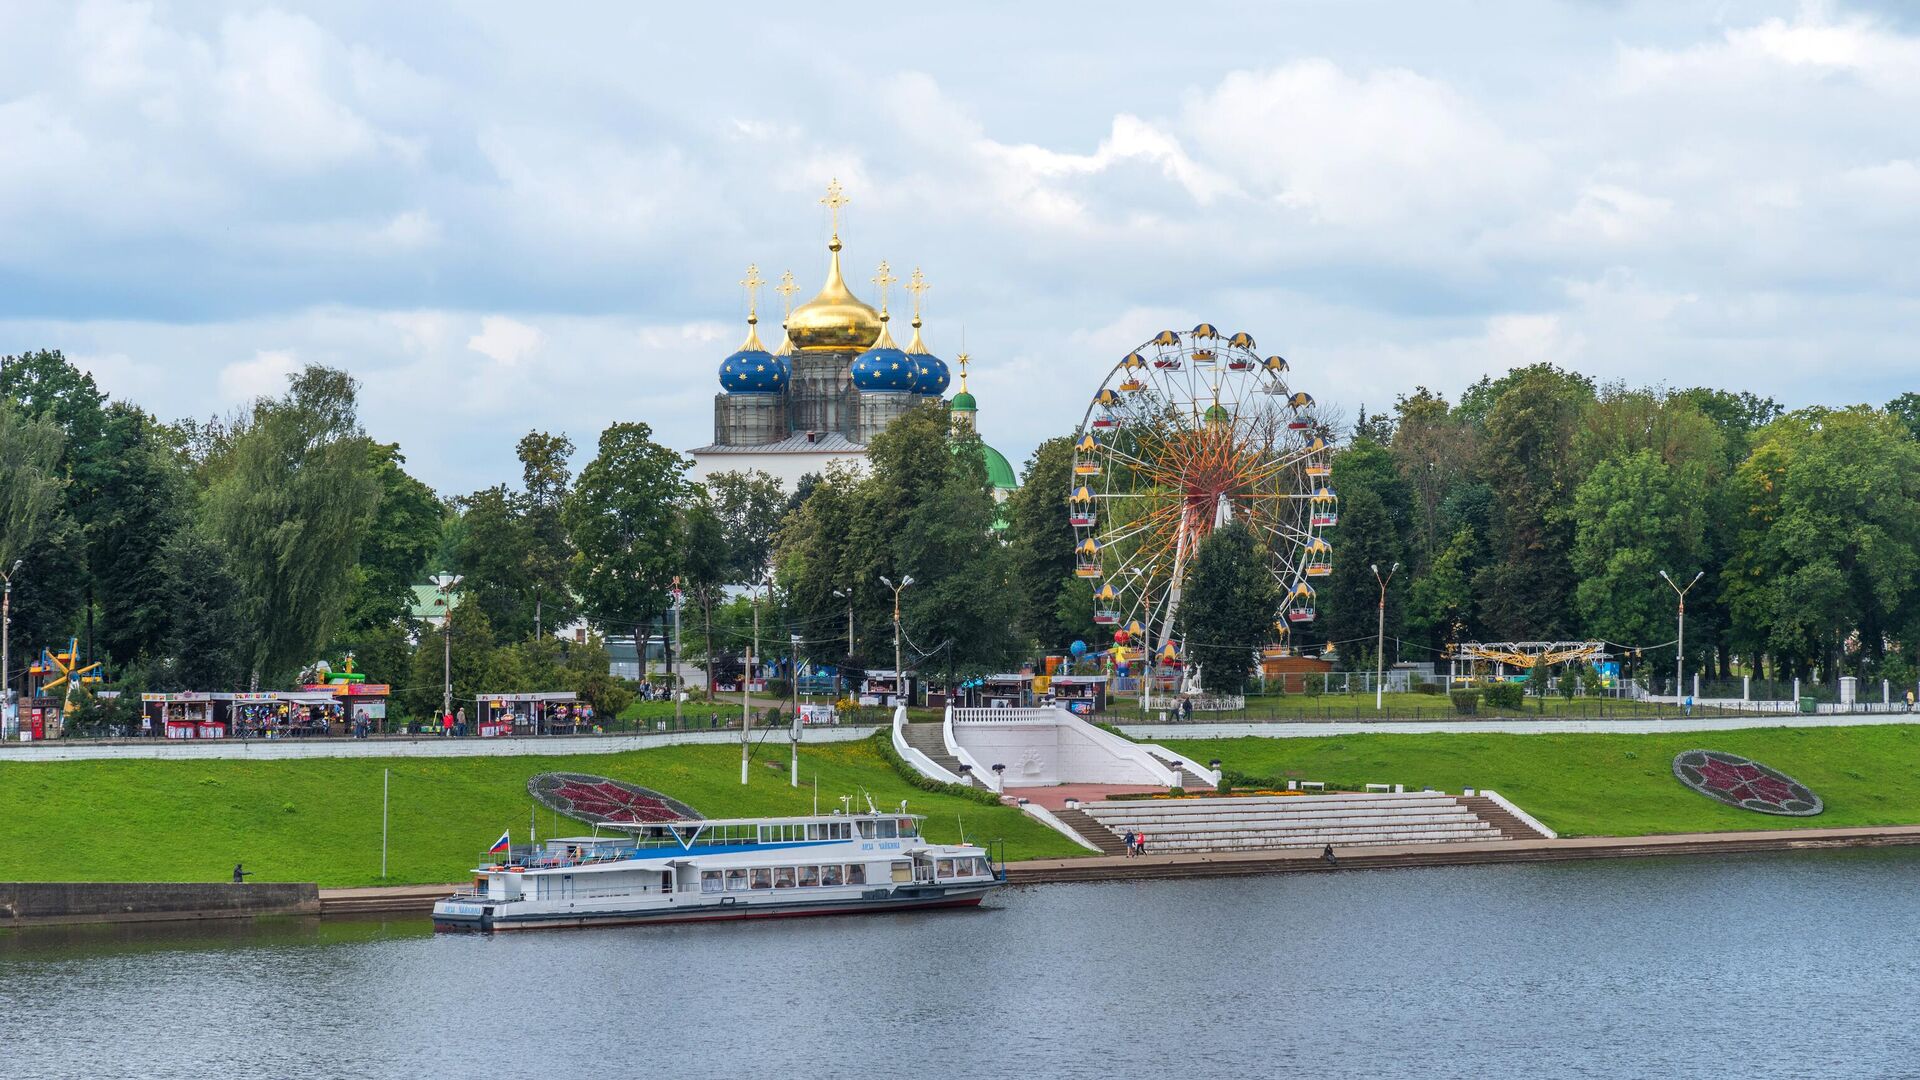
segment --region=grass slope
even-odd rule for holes
[[[1278,779],[1321,780],[1355,786],[1374,781],[1458,792],[1464,786],[1493,788],[1563,835],[1586,836],[1920,823],[1920,725],[1888,725],[1835,728],[1783,728],[1640,735],[1594,734],[1496,735],[1468,734],[1378,734],[1286,739],[1163,740],[1164,744],[1202,762],[1218,757],[1227,771]],[[1685,789],[1670,773],[1674,755],[1695,747],[1742,754],[1780,770],[1810,786],[1825,802],[1826,812],[1811,818],[1776,817],[1728,807]]]
[[[431,759],[412,758],[269,761],[95,761],[0,765],[0,879],[31,881],[222,881],[241,860],[259,881],[316,881],[324,886],[459,882],[503,828],[525,843],[531,802],[525,784],[532,775],[550,771],[580,771],[641,784],[685,801],[710,816],[810,813],[817,775],[822,810],[839,808],[839,796],[866,790],[883,810],[907,801],[912,812],[928,814],[927,835],[943,842],[957,838],[963,820],[969,841],[1005,840],[1008,859],[1077,855],[1085,850],[1012,808],[989,806],[917,790],[898,775],[866,741],[805,746],[801,751],[802,788],[789,788],[786,746],[757,750],[749,787],[739,785],[739,750],[731,745],[674,746],[612,755]],[[391,769],[389,879],[380,880],[382,770]],[[591,829],[541,809],[540,835],[583,835]]]

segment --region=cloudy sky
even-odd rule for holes
[[[1069,430],[1113,360],[1164,325],[1245,328],[1293,362],[1299,386],[1352,412],[1423,384],[1447,393],[1516,364],[1546,359],[1608,380],[1753,389],[1791,404],[1881,402],[1920,385],[1920,24],[1897,3],[1335,2],[968,6],[963,18],[929,5],[702,5],[353,2],[320,5],[0,1],[0,353],[56,346],[93,371],[106,389],[168,418],[227,411],[313,360],[349,368],[363,381],[369,431],[402,444],[415,473],[450,494],[516,477],[511,444],[528,428],[568,431],[586,449],[608,421],[640,418],[682,450],[709,441],[716,365],[743,335],[742,272],[794,270],[807,297],[824,272],[824,183],[837,176],[848,190],[846,268],[862,290],[878,259],[928,274],[929,342],[940,355],[971,352],[985,435],[1017,462],[1044,436]]]

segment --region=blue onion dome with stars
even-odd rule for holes
[[[758,320],[750,317],[748,337],[739,349],[727,357],[720,368],[719,377],[722,386],[728,393],[753,393],[770,394],[783,392],[787,387],[791,373],[790,363],[785,356],[778,356],[768,352],[757,337],[757,329],[752,325]]]
[[[852,366],[852,383],[861,392],[904,392],[913,390],[917,377],[917,365],[891,338],[886,325],[886,316],[883,310],[881,332],[874,345],[856,357]]]
[[[931,354],[921,337],[920,321],[917,316],[913,321],[914,332],[905,352],[915,369],[915,380],[912,388],[915,393],[937,397],[943,395],[951,383],[951,372],[945,361]]]

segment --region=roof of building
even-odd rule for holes
[[[838,432],[823,432],[810,435],[802,433],[764,444],[737,446],[717,443],[693,449],[690,454],[757,454],[762,453],[865,454],[867,447]]]
[[[990,484],[996,489],[1010,491],[1018,487],[1018,476],[1006,457],[1000,451],[982,442],[982,453],[985,460],[987,475]]]

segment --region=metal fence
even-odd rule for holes
[[[1281,704],[1255,702],[1240,711],[1196,713],[1182,722],[1166,709],[1145,715],[1123,706],[1100,715],[1098,719],[1110,723],[1182,723],[1196,725],[1226,723],[1386,723],[1458,720],[1498,720],[1555,721],[1770,716],[1789,722],[1794,713],[1783,713],[1777,709],[1743,708],[1736,705],[1695,705],[1689,713],[1683,706],[1624,698],[1548,699],[1529,698],[1520,709],[1497,709],[1482,702],[1474,712],[1462,713],[1444,697],[1436,697],[1433,706],[1395,706],[1376,711],[1371,700],[1329,696],[1315,698],[1294,695]],[[1888,711],[1876,703],[1871,711]],[[1851,711],[1870,711],[1863,705]],[[1835,711],[1831,705],[1820,711]]]

